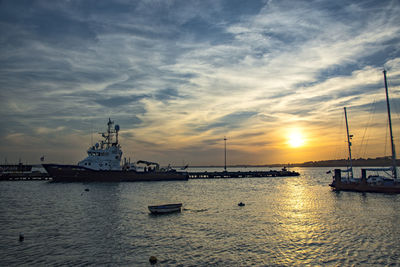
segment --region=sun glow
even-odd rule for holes
[[[300,131],[297,130],[293,130],[288,136],[288,142],[289,146],[295,148],[303,146],[305,141]]]

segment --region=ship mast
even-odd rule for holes
[[[101,134],[104,139],[105,137],[105,142],[103,141],[100,143],[102,144],[101,146],[102,150],[103,148],[104,143],[106,145],[106,149],[110,148],[112,144],[112,140],[113,132],[111,127],[114,123],[109,117],[109,120],[107,124],[108,128],[107,129],[107,134],[105,133],[99,133]]]
[[[224,171],[226,172],[227,171],[226,162],[226,143],[227,139],[224,135]]]
[[[354,135],[349,135],[349,129],[348,125],[347,114],[346,107],[344,107],[345,120],[346,124],[347,139],[349,154],[350,174],[350,178],[353,178],[352,158],[351,153],[351,139],[353,136]]]
[[[390,134],[391,143],[392,157],[392,174],[394,179],[397,179],[397,175],[396,158],[395,147],[393,139],[392,125],[391,118],[390,106],[389,99],[387,83],[386,74],[386,70],[383,71],[384,76],[384,80],[386,96],[387,109],[388,115],[389,124]]]

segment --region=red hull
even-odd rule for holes
[[[347,191],[362,192],[383,193],[397,194],[400,193],[400,183],[393,183],[393,185],[376,185],[364,183],[359,183],[355,182],[353,183],[349,182],[349,183],[340,182],[338,183],[333,183],[330,185],[334,190],[339,191]]]
[[[333,181],[330,185],[334,190],[339,191],[347,191],[362,192],[381,193],[385,193],[396,194],[400,193],[400,182],[396,180],[383,178],[378,181],[367,182],[366,171],[365,169],[362,169],[362,178],[357,180],[358,179],[352,180],[342,180],[341,175],[341,169],[335,169],[335,173],[333,177]]]
[[[188,174],[174,171],[158,172],[157,171],[151,172],[122,171],[102,170],[92,170],[84,167],[73,165],[43,164],[50,177],[52,177],[54,182],[125,182],[148,181],[163,181],[184,180],[188,180]]]

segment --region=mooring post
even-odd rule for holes
[[[361,178],[362,181],[366,181],[367,177],[367,170],[366,169],[362,169],[361,172],[362,175]]]
[[[341,170],[339,169],[335,169],[334,172],[334,179],[336,183],[340,183],[341,181]]]

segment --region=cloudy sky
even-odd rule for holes
[[[109,117],[121,126],[120,142],[126,158],[158,161],[163,164],[222,165],[224,160],[224,135],[227,139],[228,164],[252,164],[302,162],[346,157],[346,150],[343,107],[347,107],[355,157],[376,157],[390,154],[382,69],[387,70],[392,107],[393,125],[398,148],[400,135],[400,5],[399,0],[333,1],[217,0],[191,1],[145,0],[141,1],[115,0],[111,1],[73,0],[66,1],[0,0],[0,161],[37,163],[43,154],[48,162],[75,163],[85,157],[86,148],[98,139],[97,132],[104,131]]]

